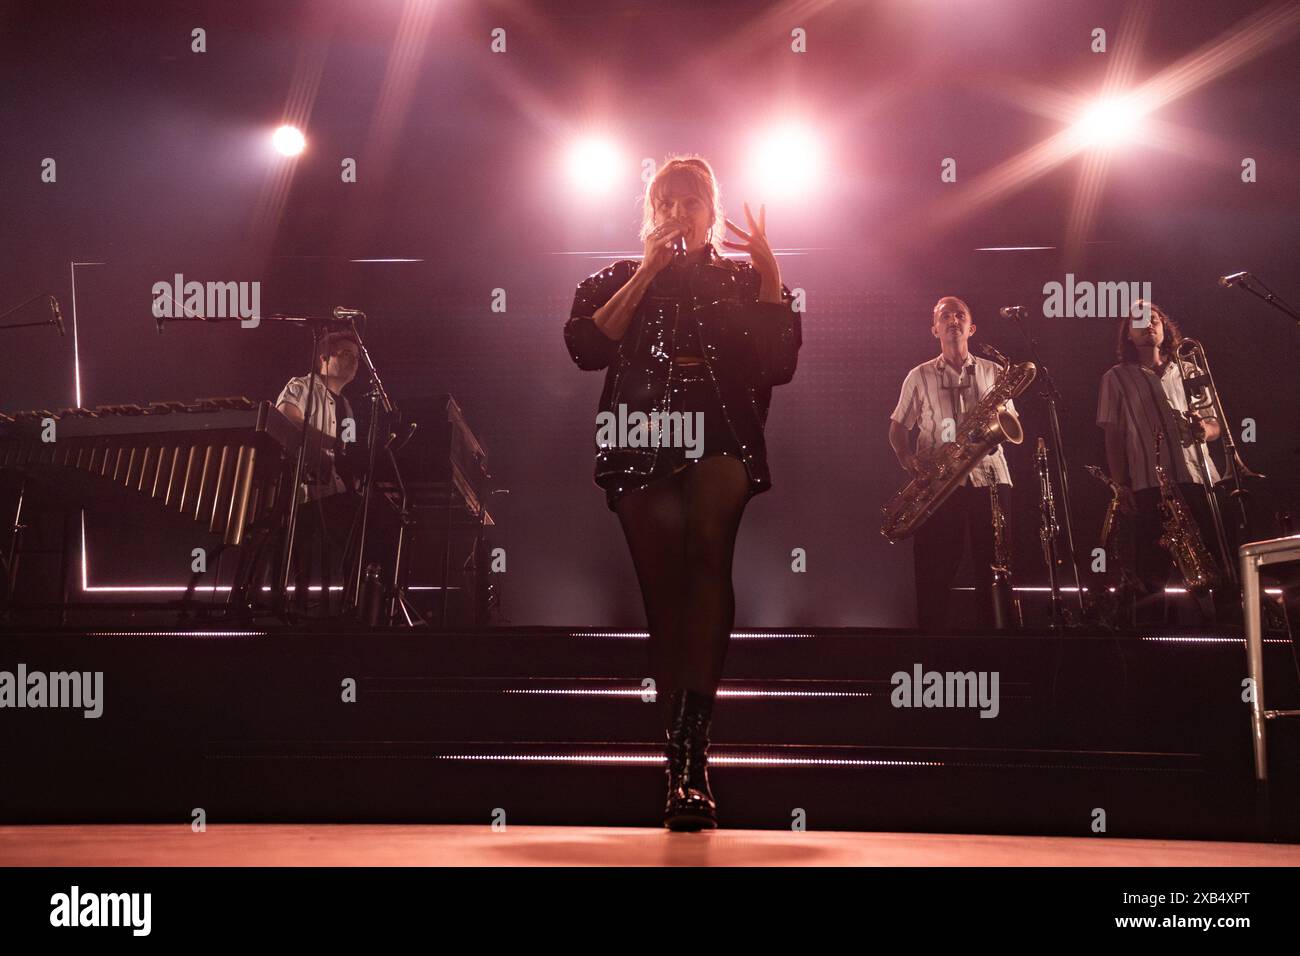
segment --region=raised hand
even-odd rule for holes
[[[723,240],[724,247],[749,253],[752,263],[762,280],[759,297],[760,301],[780,303],[782,299],[779,265],[768,243],[765,231],[765,206],[760,206],[760,214],[756,221],[747,203],[744,208],[749,230],[744,230],[728,219],[723,222],[744,241],[739,243]]]

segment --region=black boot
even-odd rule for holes
[[[674,690],[670,699],[673,716],[672,730],[667,733],[668,789],[663,825],[672,830],[697,830],[717,827],[716,805],[709,786],[707,774],[707,753],[713,696],[690,690]]]

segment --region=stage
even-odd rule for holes
[[[525,856],[543,846],[571,847],[576,858],[657,842],[664,795],[664,754],[655,699],[644,684],[645,633],[604,629],[502,628],[455,632],[313,629],[177,630],[120,628],[13,632],[0,636],[3,669],[34,675],[81,674],[98,691],[79,708],[47,699],[7,711],[6,763],[15,770],[0,806],[0,824],[69,826],[5,831],[7,852],[110,856],[136,832],[143,837],[130,853],[184,854],[165,834],[187,835],[194,820],[223,835],[212,853],[310,854],[322,834],[368,834],[396,848],[417,837],[434,857],[490,860],[506,843],[487,844],[493,822],[530,837],[510,851]],[[1269,726],[1269,789],[1258,789],[1252,776],[1248,707],[1242,703],[1243,639],[1231,630],[1169,629],[1130,633],[929,633],[881,628],[736,631],[713,720],[710,772],[724,834],[710,842],[652,844],[671,863],[680,846],[718,847],[707,855],[742,862],[754,847],[780,861],[795,847],[820,847],[809,859],[909,858],[937,863],[947,855],[1008,861],[1052,843],[954,834],[1079,838],[1079,859],[1115,861],[1097,846],[1126,846],[1128,855],[1230,852],[1167,842],[1296,840],[1296,726]],[[1264,643],[1270,703],[1285,707],[1300,699],[1291,642],[1273,636]],[[930,699],[912,677],[969,674],[969,700]],[[161,824],[138,830],[86,825]],[[880,838],[881,830],[930,836]]]
[[[686,834],[651,828],[510,826],[496,831],[491,826],[353,825],[212,825],[199,834],[183,824],[155,825],[0,827],[0,865],[29,867],[416,866],[726,866],[886,866],[890,867],[1041,866],[1091,867],[1198,866],[1272,867],[1300,865],[1300,845],[1095,838],[1040,838],[971,834],[726,830]]]
[[[1089,929],[1286,927],[1295,907],[1279,868],[1300,866],[1300,367],[1295,169],[1300,3],[1137,0],[835,3],[768,0],[440,3],[435,0],[211,0],[166,4],[11,4],[4,10],[6,238],[0,268],[0,918],[7,938],[72,929],[246,946],[250,933],[302,949],[442,938],[448,928],[600,937],[600,916],[703,940],[692,919],[742,946],[779,924],[833,915],[907,946],[1082,939]]]

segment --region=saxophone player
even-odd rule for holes
[[[1106,459],[1111,478],[1118,486],[1122,509],[1133,517],[1134,572],[1149,594],[1137,607],[1137,623],[1162,623],[1165,616],[1164,590],[1174,561],[1159,542],[1163,531],[1159,508],[1161,492],[1154,456],[1157,435],[1162,436],[1161,463],[1187,503],[1205,542],[1216,540],[1204,486],[1216,483],[1220,476],[1206,451],[1209,474],[1203,476],[1197,445],[1219,438],[1220,424],[1213,417],[1189,418],[1183,368],[1175,353],[1182,336],[1178,326],[1159,306],[1139,300],[1133,304],[1131,315],[1118,321],[1115,364],[1101,379],[1096,423],[1104,430]],[[1142,309],[1149,304],[1149,323],[1142,322]]]
[[[950,440],[963,417],[993,388],[1001,370],[996,362],[970,354],[968,342],[976,330],[968,305],[957,296],[943,296],[933,308],[930,331],[940,344],[940,355],[913,368],[905,377],[897,406],[890,417],[888,439],[900,465],[911,477],[917,474],[926,455]],[[1000,443],[914,534],[914,563],[918,627],[935,631],[949,626],[950,593],[968,542],[976,579],[978,626],[991,627],[994,623],[992,592],[995,555],[993,512],[988,487],[995,486],[1004,509],[1008,501],[1011,480],[1003,448]],[[1008,400],[1007,410],[1015,415],[1014,405]],[[914,448],[910,433],[918,431]]]

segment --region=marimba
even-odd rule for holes
[[[59,472],[74,469],[155,500],[160,508],[188,516],[229,545],[240,545],[248,528],[284,504],[283,495],[292,480],[292,456],[301,441],[301,429],[269,403],[238,397],[133,405],[108,405],[92,409],[72,408],[61,412],[29,411],[10,416],[0,415],[0,468],[15,469],[36,480],[56,480]]]

